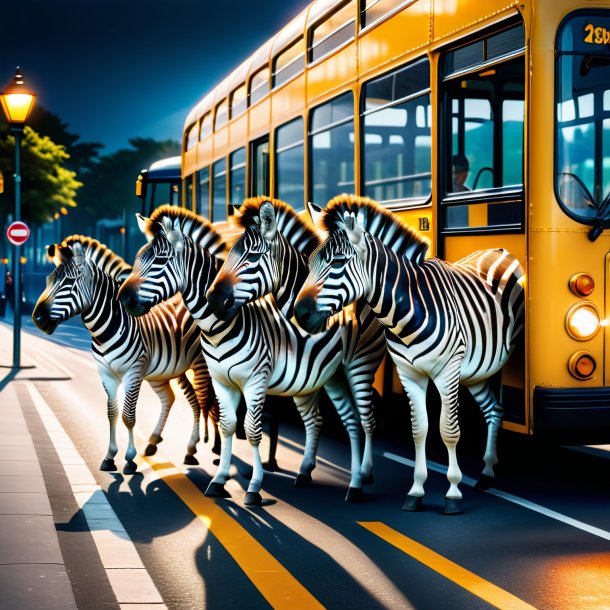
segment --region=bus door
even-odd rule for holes
[[[443,53],[440,63],[439,167],[438,249],[439,257],[455,262],[476,250],[503,247],[519,259],[525,270],[526,262],[526,240],[524,222],[524,185],[525,31],[522,23],[515,22],[509,25],[503,24]],[[520,348],[503,371],[505,419],[521,426],[527,426],[524,384],[524,346]]]
[[[269,155],[269,135],[267,135],[250,143],[250,197],[266,195],[270,197],[270,178]]]

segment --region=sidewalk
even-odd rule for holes
[[[14,386],[16,382],[9,382],[0,392],[0,590],[2,594],[2,605],[7,608],[20,609],[38,608],[71,609],[77,607],[70,581],[61,552],[54,520],[38,457]],[[0,373],[0,382],[11,372],[10,368],[1,368]],[[1,333],[2,340],[6,338],[7,333]]]

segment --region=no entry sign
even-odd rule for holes
[[[25,223],[20,221],[17,221],[8,226],[7,233],[7,237],[10,242],[14,245],[19,246],[23,244],[28,238],[30,234],[30,229]]]

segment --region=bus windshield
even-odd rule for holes
[[[604,228],[610,227],[610,13],[606,11],[579,11],[568,18],[559,30],[557,40],[556,89],[556,192],[564,211],[575,220],[594,226],[589,237],[594,240]]]

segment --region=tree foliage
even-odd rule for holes
[[[42,223],[50,220],[61,207],[76,207],[76,192],[83,184],[76,179],[76,173],[64,166],[69,156],[64,146],[55,143],[47,136],[42,136],[27,125],[23,131],[21,151],[22,205],[22,218],[32,223]],[[14,182],[10,178],[15,173],[15,136],[10,134],[5,138],[0,140],[0,168],[5,178],[5,192],[0,198],[0,206],[4,215],[8,215],[14,208]]]

